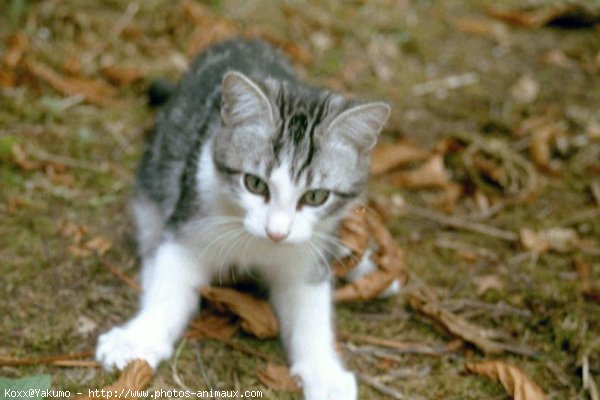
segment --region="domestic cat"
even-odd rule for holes
[[[158,116],[152,138],[139,166],[132,205],[143,267],[141,278],[143,290],[140,309],[134,319],[100,336],[96,356],[106,369],[123,368],[131,359],[142,358],[154,367],[172,355],[174,345],[198,307],[198,288],[229,274],[229,269],[235,266],[237,273],[251,272],[270,287],[270,297],[280,323],[282,341],[287,351],[293,375],[299,377],[305,398],[311,400],[357,398],[357,387],[354,375],[346,370],[335,349],[332,318],[331,279],[327,266],[340,245],[335,235],[342,217],[364,199],[371,153],[391,108],[384,102],[361,102],[300,82],[285,56],[260,40],[235,39],[208,49],[195,60]]]

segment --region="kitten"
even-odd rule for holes
[[[198,288],[227,275],[230,267],[259,276],[270,287],[270,296],[280,323],[282,338],[290,360],[292,373],[300,378],[305,398],[311,400],[357,398],[357,387],[354,375],[345,369],[334,347],[331,282],[328,265],[339,244],[335,235],[341,218],[362,200],[367,182],[370,153],[389,114],[389,106],[383,102],[363,103],[301,83],[283,54],[263,42],[235,39],[210,48],[195,60],[164,108],[158,115],[152,139],[139,167],[132,207],[136,223],[143,266],[141,308],[133,320],[100,336],[96,357],[107,369],[124,367],[131,359],[142,358],[154,367],[172,355],[174,344],[197,309]]]

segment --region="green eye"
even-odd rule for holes
[[[311,190],[306,192],[302,197],[300,201],[301,204],[315,207],[321,205],[325,203],[329,196],[329,191],[321,189]]]
[[[245,186],[250,192],[255,194],[264,196],[268,195],[268,187],[266,183],[260,178],[254,175],[250,174],[245,174],[244,178],[244,182]]]

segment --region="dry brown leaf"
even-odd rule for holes
[[[517,80],[509,89],[511,97],[517,102],[523,104],[528,104],[533,102],[537,97],[539,93],[540,89],[540,85],[535,79],[528,75],[524,75]]]
[[[105,255],[112,247],[114,243],[110,240],[100,235],[97,235],[85,243],[85,248],[86,248],[96,253],[101,256]]]
[[[541,254],[551,250],[561,253],[572,251],[574,249],[579,247],[580,240],[576,230],[571,228],[566,228],[556,227],[543,230],[537,232],[529,228],[521,228],[520,233],[520,239],[521,243],[526,250]]]
[[[213,312],[203,312],[200,317],[193,321],[190,325],[186,336],[191,339],[200,340],[208,337],[214,339],[223,341],[231,338],[239,329],[239,324],[229,315],[217,314]]]
[[[8,44],[8,48],[5,53],[2,61],[8,68],[13,69],[18,65],[21,60],[23,55],[27,48],[29,44],[29,40],[25,33],[21,31],[17,31],[9,36],[7,46]]]
[[[488,37],[503,45],[509,44],[509,35],[508,30],[504,24],[489,19],[464,17],[452,20],[453,27],[458,30],[465,33]]]
[[[300,392],[300,387],[297,381],[290,374],[288,367],[279,365],[267,364],[266,368],[257,370],[257,376],[264,385],[273,390],[291,392]]]
[[[546,396],[539,386],[530,379],[522,370],[515,366],[502,361],[482,361],[484,362],[466,363],[465,368],[467,372],[476,374],[487,377],[493,381],[501,383],[510,395],[516,400],[545,400]]]
[[[144,78],[145,74],[142,70],[134,68],[125,68],[112,65],[109,66],[102,67],[101,71],[105,78],[110,82],[120,87],[129,85],[134,82],[135,82]]]
[[[373,176],[381,175],[399,166],[405,165],[415,161],[420,161],[425,160],[429,157],[430,152],[403,140],[394,143],[384,144],[380,144],[373,149],[370,171]]]
[[[552,165],[551,146],[551,141],[555,138],[558,133],[555,124],[547,124],[549,125],[544,125],[532,131],[529,148],[531,157],[536,164],[543,170],[549,172],[556,172],[557,168],[556,166]]]
[[[17,86],[17,75],[12,70],[4,69],[2,69],[4,68],[0,69],[0,87],[6,87],[8,88]]]
[[[60,93],[71,96],[80,95],[84,97],[88,102],[103,106],[113,104],[116,93],[114,88],[101,81],[88,79],[63,76],[48,66],[40,62],[29,59],[26,64],[30,73],[43,80]]]
[[[444,165],[443,155],[436,154],[421,166],[413,170],[398,173],[394,175],[393,182],[396,186],[411,188],[445,188],[450,182],[449,177]]]
[[[432,200],[430,204],[439,210],[448,213],[452,213],[454,210],[457,201],[460,197],[463,192],[462,186],[453,182],[449,182],[449,184],[443,188],[441,193],[437,197]]]
[[[285,40],[267,33],[256,31],[257,32],[249,31],[245,36],[254,37],[259,37],[282,50],[283,52],[295,62],[303,65],[307,65],[311,63],[313,59],[311,52],[300,44]]]
[[[151,380],[154,371],[146,361],[136,360],[128,364],[121,374],[118,380],[113,384],[104,388],[104,393],[108,393],[109,397],[101,397],[102,390],[92,391],[87,391],[91,394],[98,394],[98,396],[92,396],[86,395],[76,398],[76,400],[104,400],[114,398],[115,393],[120,394],[119,398],[136,399],[140,397],[131,395],[137,393],[147,387]]]
[[[395,241],[383,223],[371,212],[366,212],[364,219],[366,223],[370,237],[375,242],[377,249],[371,257],[373,261],[378,267],[378,269],[369,273],[357,280],[349,283],[335,290],[334,295],[334,301],[347,301],[366,300],[375,298],[392,284],[396,279],[400,279],[403,284],[407,280],[404,271],[404,254]]]
[[[89,228],[83,225],[77,224],[71,221],[63,221],[59,227],[58,232],[62,237],[66,238],[70,238],[75,243],[80,243],[83,238],[88,232]]]
[[[207,6],[191,1],[185,1],[182,5],[185,14],[194,22],[196,26],[186,46],[186,54],[190,57],[194,56],[202,50],[213,44],[220,42],[233,37],[239,34],[239,30],[232,21],[213,14]]]
[[[433,319],[445,327],[451,333],[482,350],[486,354],[500,354],[506,350],[506,346],[492,339],[503,335],[501,333],[482,328],[443,308],[439,302],[425,291],[421,290],[410,293],[408,298],[411,306],[414,310]]]
[[[35,161],[30,160],[23,147],[20,143],[13,143],[11,147],[11,151],[14,164],[20,168],[26,171],[30,171],[39,169],[42,167],[42,163]]]
[[[335,261],[332,267],[334,276],[339,277],[345,276],[362,258],[369,244],[369,234],[365,220],[366,208],[359,207],[343,220],[340,229],[340,240],[343,245],[350,250],[350,254]]]
[[[72,244],[68,246],[68,248],[69,252],[74,256],[83,258],[91,256],[93,253],[93,251],[86,247],[76,244]]]
[[[596,303],[600,303],[600,282],[592,280],[591,275],[591,268],[590,264],[578,258],[575,258],[575,266],[579,276],[581,283],[581,291],[585,298]]]
[[[201,289],[201,293],[204,298],[215,305],[219,309],[223,311],[227,309],[241,318],[241,328],[245,331],[254,335],[259,338],[268,338],[275,337],[278,332],[278,322],[272,309],[268,302],[257,298],[249,294],[239,292],[233,289],[221,287],[206,287]]]
[[[499,275],[491,274],[489,275],[485,275],[478,277],[473,278],[473,282],[475,285],[477,290],[477,294],[480,296],[484,295],[488,291],[494,289],[498,291],[503,291],[505,288],[504,282],[500,279]]]
[[[552,24],[564,24],[564,26],[577,26],[582,27],[591,26],[600,22],[600,14],[595,13],[581,5],[564,3],[565,4],[548,4],[540,3],[540,6],[516,10],[510,10],[493,7],[489,8],[488,12],[493,17],[513,24],[531,28],[538,28]]]

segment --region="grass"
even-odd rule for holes
[[[106,256],[128,275],[136,276],[138,268],[126,206],[135,167],[153,114],[144,104],[144,88],[153,77],[179,77],[190,37],[196,27],[183,11],[182,2],[153,1],[133,3],[119,0],[37,1],[15,0],[0,3],[0,54],[7,51],[8,35],[19,29],[30,39],[25,56],[42,62],[68,77],[68,62],[78,63],[79,77],[105,82],[101,66],[112,65],[143,71],[143,80],[119,88],[112,104],[101,106],[67,97],[19,66],[16,87],[0,88],[0,325],[0,356],[31,357],[93,350],[98,334],[131,317],[137,306],[136,295],[107,272],[96,256],[78,257],[69,250],[75,239],[59,234],[65,221],[86,227],[82,243],[100,234],[115,243]],[[309,80],[367,98],[388,98],[394,109],[386,134],[389,138],[404,137],[430,149],[452,132],[476,132],[514,143],[522,139],[514,133],[526,118],[553,113],[566,123],[569,138],[585,135],[587,123],[600,120],[597,109],[600,80],[597,61],[600,39],[594,29],[523,29],[505,25],[503,39],[459,31],[452,22],[462,18],[488,21],[484,8],[492,1],[398,2],[253,2],[246,5],[226,0],[205,2],[217,19],[225,18],[248,30],[256,29],[298,46],[312,58],[298,67]],[[390,220],[390,228],[407,255],[408,269],[437,290],[443,300],[472,299],[492,304],[499,301],[530,312],[531,317],[478,315],[476,322],[508,332],[516,341],[539,350],[540,357],[501,356],[524,369],[553,399],[588,398],[581,381],[583,355],[588,354],[593,375],[600,376],[599,305],[584,299],[573,263],[575,256],[590,264],[595,279],[600,272],[599,256],[574,252],[541,254],[536,260],[514,258],[525,251],[520,245],[442,227],[412,214]],[[462,373],[464,361],[484,358],[469,346],[446,356],[400,355],[396,361],[383,361],[347,353],[348,365],[361,373],[381,377],[405,370],[404,376],[388,383],[410,398],[443,399],[505,399],[499,385]],[[523,227],[542,229],[557,226],[578,211],[594,207],[589,185],[597,178],[598,140],[564,155],[553,154],[562,161],[560,175],[542,175],[544,182],[533,201],[507,207],[487,222],[517,232]],[[286,399],[298,396],[268,389],[258,381],[255,371],[265,362],[212,341],[185,343],[177,361],[178,373],[188,387],[206,389],[206,379],[217,388],[262,389],[267,398]],[[389,300],[338,306],[336,321],[337,330],[408,341],[420,341],[442,345],[452,338],[428,319],[413,313],[402,296]],[[42,372],[52,374],[54,388],[74,391],[105,386],[116,377],[92,368],[0,367],[0,376],[20,377]],[[476,72],[479,81],[472,86],[414,97],[412,85],[467,72]],[[538,97],[531,103],[519,104],[511,99],[508,88],[522,75],[534,76],[540,86]],[[498,257],[467,259],[460,252],[435,245],[440,238],[486,249]],[[410,203],[427,205],[428,191],[409,192],[377,181],[372,194],[400,193]],[[258,340],[242,335],[236,338],[245,345],[285,360],[278,340]],[[600,233],[599,217],[572,225],[582,237],[596,244]],[[152,384],[152,389],[176,387],[169,363],[162,363]],[[477,296],[475,277],[497,275],[505,286]],[[28,171],[13,160],[11,148],[16,142],[29,160],[43,163]],[[569,61],[567,68],[543,61],[550,51],[561,51]],[[363,384],[360,398],[383,399],[384,395]],[[470,213],[474,202],[464,196],[457,205],[457,213]],[[40,154],[54,156],[66,167],[57,172]],[[81,328],[85,319],[93,322],[90,332]],[[130,3],[140,7],[131,15],[126,11]]]

